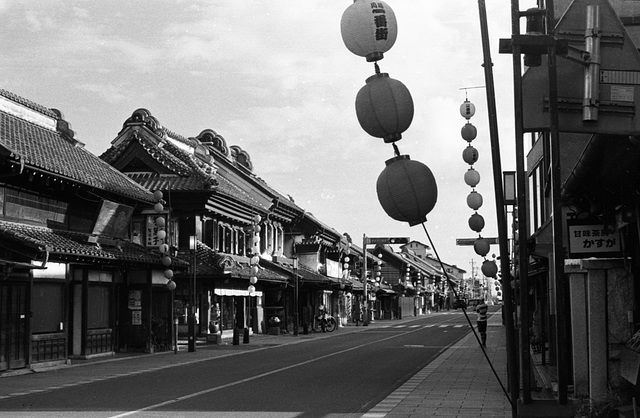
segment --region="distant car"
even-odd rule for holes
[[[466,308],[467,305],[464,299],[458,299],[454,301],[453,306],[454,309],[462,308]]]

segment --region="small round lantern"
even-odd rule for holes
[[[474,213],[469,219],[468,223],[470,228],[474,231],[480,233],[484,227],[485,223],[484,218],[480,215],[476,213]]]
[[[355,103],[357,118],[363,130],[372,136],[379,138],[383,138],[385,143],[389,143],[402,139],[402,133],[408,129],[411,124],[414,114],[413,100],[409,91],[404,84],[389,77],[388,73],[380,73],[369,77],[366,81],[366,85],[361,88],[357,95]]]
[[[157,212],[162,212],[164,209],[164,207],[162,203],[159,202],[154,205],[154,210]]]
[[[250,284],[254,285],[256,284],[258,280],[256,276],[251,276],[250,279]]]
[[[155,220],[158,227],[163,228],[165,227],[166,223],[165,218],[161,216],[160,216],[155,219]]]
[[[468,164],[471,165],[478,161],[479,157],[479,153],[477,149],[470,145],[464,149],[462,156],[464,161]]]
[[[491,260],[485,260],[481,266],[481,270],[484,275],[488,277],[496,277],[498,270],[498,268],[495,262]]]
[[[480,181],[480,175],[475,169],[471,168],[464,174],[464,177],[465,183],[471,187],[475,187]]]
[[[164,256],[163,256],[161,260],[162,264],[166,267],[168,267],[172,264],[172,260],[170,256],[166,255]]]
[[[176,289],[176,284],[173,280],[169,280],[166,285],[166,286],[169,291],[172,291]]]
[[[434,207],[437,200],[437,187],[435,179],[430,169],[422,163],[417,161],[412,161],[408,155],[401,155],[386,161],[386,167],[378,177],[376,187],[379,202],[385,211],[391,218],[403,222],[408,222],[411,227],[426,221],[426,216]]]
[[[357,0],[344,11],[341,20],[341,35],[346,47],[354,54],[365,58],[369,62],[377,61],[383,59],[384,53],[391,49],[397,39],[397,24],[394,12],[386,3],[380,1],[372,2],[364,0]]]
[[[483,199],[481,194],[475,191],[472,191],[467,197],[467,203],[470,208],[474,210],[478,210],[482,205],[483,203]]]
[[[488,240],[484,238],[478,238],[474,243],[474,250],[478,255],[483,257],[487,255],[490,249],[490,245]]]
[[[466,99],[460,107],[460,113],[464,118],[468,120],[469,119],[475,115],[475,105],[472,103],[467,99]]]
[[[462,127],[461,131],[461,135],[464,140],[468,142],[472,142],[477,136],[477,128],[472,124],[468,122]]]
[[[164,274],[165,278],[170,279],[172,279],[174,275],[174,274],[173,270],[170,269],[166,269],[164,272]]]
[[[162,191],[156,190],[153,194],[154,198],[157,202],[163,199],[163,195]]]

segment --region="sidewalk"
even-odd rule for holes
[[[475,338],[471,332],[447,350],[377,405],[361,417],[366,418],[400,418],[434,416],[441,417],[512,417],[511,406]],[[172,351],[154,354],[119,354],[114,357],[74,361],[71,365],[61,366],[66,370],[64,382],[49,382],[47,386],[40,387],[33,385],[27,375],[20,375],[0,377],[0,399],[27,393],[55,389],[58,384],[66,386],[116,378],[171,367],[182,364],[191,364],[217,357],[240,355],[246,351],[267,350],[283,344],[295,344],[317,338],[330,338],[335,333],[300,333],[299,336],[287,335],[251,335],[249,344],[243,344],[241,336],[239,345],[232,345],[230,339],[225,338],[222,345],[198,345],[196,352],[186,355],[174,355]],[[489,316],[487,345],[486,350],[502,383],[506,388],[506,348],[504,328],[501,323],[501,310]],[[390,322],[401,323],[415,318],[406,318],[402,320],[386,321],[376,321],[368,327],[356,327],[351,325],[342,328],[337,332],[360,332],[378,326],[388,326]],[[87,376],[86,367],[91,367],[91,375]],[[180,345],[180,352],[186,350],[186,346]],[[121,364],[126,361],[126,368]]]
[[[364,415],[363,418],[412,418],[433,416],[438,417],[512,417],[512,409],[508,399],[496,378],[473,333],[471,332],[456,344],[445,351],[437,358]],[[489,317],[488,322],[486,352],[505,389],[507,388],[506,345],[505,331],[502,322],[500,310]]]

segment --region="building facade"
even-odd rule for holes
[[[85,150],[57,110],[47,108],[6,91],[0,90],[0,293],[0,371],[21,368],[34,368],[52,363],[66,363],[70,358],[114,354],[117,350],[130,349],[152,351],[160,330],[154,327],[155,318],[170,318],[169,298],[159,254],[138,244],[131,239],[130,220],[145,210],[153,208],[153,195]],[[166,322],[166,335],[170,336],[170,322]]]

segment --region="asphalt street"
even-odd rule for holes
[[[368,327],[348,327],[339,329],[333,333],[292,336],[254,336],[249,344],[200,347],[197,353],[180,352],[131,357],[0,379],[0,409],[2,416],[96,416],[100,417],[187,416],[359,417],[400,386],[445,350],[469,333],[469,327],[461,310],[396,321],[380,321]]]

